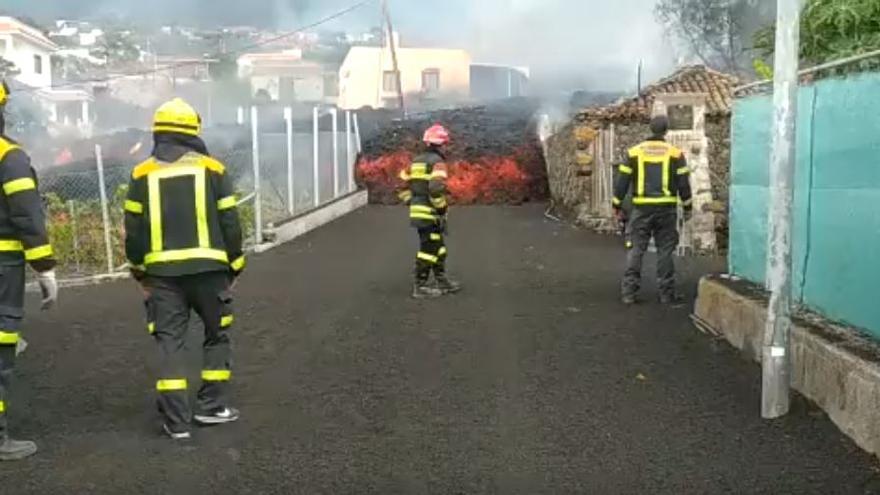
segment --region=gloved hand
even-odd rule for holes
[[[37,278],[41,290],[42,296],[41,309],[47,310],[54,306],[58,298],[58,284],[56,278],[55,270],[49,270],[47,271],[38,273]]]

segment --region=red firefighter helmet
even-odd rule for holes
[[[450,135],[448,130],[440,124],[435,124],[426,131],[422,140],[427,144],[440,146],[448,144],[450,141]]]

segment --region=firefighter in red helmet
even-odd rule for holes
[[[448,277],[446,270],[447,248],[445,242],[448,206],[446,181],[448,174],[445,149],[450,141],[450,134],[444,126],[437,124],[426,130],[423,138],[426,148],[423,153],[415,157],[409,169],[401,172],[401,177],[406,183],[406,188],[401,194],[401,198],[409,205],[411,226],[417,230],[420,244],[416,258],[415,277],[412,296],[417,299],[435,298],[460,291],[461,285]],[[435,285],[429,285],[432,272],[434,275]]]

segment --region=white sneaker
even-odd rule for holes
[[[194,420],[198,423],[204,425],[215,425],[229,423],[233,422],[239,419],[240,413],[237,409],[230,407],[222,407],[214,410],[208,413],[198,414],[194,414]]]
[[[191,439],[191,432],[187,430],[180,429],[176,427],[171,427],[166,423],[162,425],[165,432],[171,439],[176,440],[187,440]]]

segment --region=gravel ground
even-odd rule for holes
[[[624,253],[617,239],[591,235],[545,219],[541,206],[457,209],[452,213],[451,266],[466,285],[466,292],[440,301],[417,303],[406,298],[415,243],[401,208],[370,207],[254,260],[237,293],[235,396],[244,416],[237,425],[200,430],[191,444],[174,444],[160,436],[151,394],[156,351],[144,328],[138,291],[129,281],[65,291],[60,310],[45,315],[32,311],[27,327],[30,346],[23,358],[10,408],[16,434],[38,440],[42,452],[27,462],[0,465],[1,494],[354,494],[721,493],[814,494],[880,493],[876,461],[843,436],[816,407],[797,399],[791,416],[769,423],[759,418],[760,370],[726,345],[696,331],[688,321],[688,309],[664,309],[650,302],[628,310],[617,304],[617,284]],[[700,274],[718,268],[717,263],[699,260],[682,266],[682,284],[690,296]],[[191,350],[198,351],[198,331],[193,331]],[[199,368],[194,354],[193,378]]]

